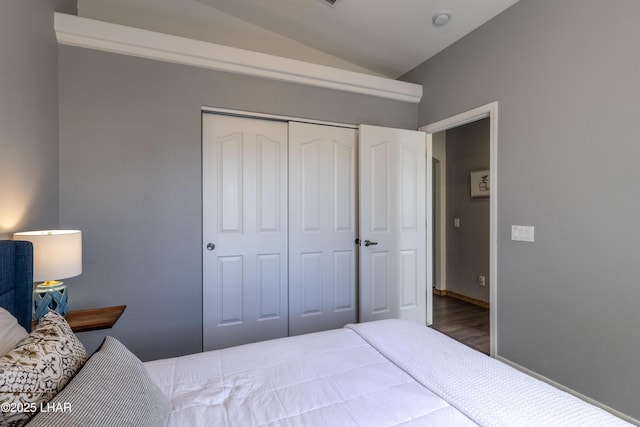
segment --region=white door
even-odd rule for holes
[[[426,272],[427,268],[426,223],[429,217],[426,213],[426,141],[424,132],[361,125],[360,130],[359,153],[360,223],[360,322],[390,318],[402,318],[426,324]]]
[[[207,114],[203,114],[203,350],[217,349],[245,343],[286,336],[288,332],[287,274],[287,123]]]
[[[289,128],[289,257],[290,275],[289,297],[290,335],[294,335],[342,327],[346,324],[356,322],[356,276],[357,248],[355,243],[357,226],[356,169],[357,130],[337,127],[291,122]]]

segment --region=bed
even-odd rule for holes
[[[29,426],[229,426],[490,426],[621,426],[630,424],[598,408],[457,342],[427,327],[406,321],[392,319],[345,326],[344,328],[143,363],[115,338],[107,337],[101,348],[80,364],[72,375],[23,420]],[[53,323],[61,335],[72,333],[65,329],[64,320],[51,313],[33,329],[36,335],[41,323]],[[18,317],[26,308],[2,300],[2,304]],[[64,344],[81,354],[73,337],[64,337]],[[4,414],[4,424],[19,426],[8,414]],[[3,398],[2,364],[0,360],[0,404]],[[0,266],[8,265],[7,259],[0,259]]]

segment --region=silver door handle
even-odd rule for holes
[[[364,244],[366,247],[376,245],[379,243],[368,240],[365,240]]]
[[[212,251],[215,249],[215,244],[211,243],[208,243],[206,246],[207,250]]]

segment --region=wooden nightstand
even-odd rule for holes
[[[126,305],[119,305],[121,306],[116,306],[70,311],[66,317],[67,322],[71,327],[74,332],[78,332],[102,329],[111,328],[115,324],[126,308]]]

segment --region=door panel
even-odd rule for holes
[[[427,259],[426,236],[426,140],[423,132],[361,125],[360,130],[359,150],[360,156],[360,238],[362,245],[360,252],[360,322],[390,318],[402,318],[426,324],[426,281]]]
[[[258,284],[260,291],[260,314],[258,318],[259,321],[278,319],[282,317],[282,304],[280,298],[282,280],[281,275],[281,266],[283,262],[281,254],[264,254],[258,255]]]
[[[400,304],[401,309],[416,307],[418,304],[418,297],[417,292],[419,288],[417,273],[418,268],[417,251],[415,250],[400,250],[400,263],[402,291],[401,293],[402,297]]]
[[[258,232],[278,232],[282,230],[280,223],[280,213],[282,209],[281,198],[286,199],[287,195],[279,191],[274,191],[274,189],[279,189],[279,185],[281,178],[282,170],[286,168],[286,164],[282,164],[281,159],[281,151],[286,150],[286,141],[275,141],[268,138],[263,135],[258,135],[257,138],[257,194],[259,195],[257,199]]]
[[[224,324],[229,325],[242,323],[244,318],[243,311],[243,288],[244,284],[243,277],[243,256],[222,256],[217,258],[219,274],[218,282],[220,285],[219,305],[221,309],[220,324]]]
[[[241,232],[243,218],[242,211],[243,190],[242,186],[243,170],[243,157],[242,153],[243,149],[242,134],[236,133],[220,139],[220,155],[216,165],[220,170],[221,179],[220,186],[222,200],[219,206],[221,211],[222,225],[220,231],[225,232]]]
[[[370,256],[371,259],[369,264],[370,268],[367,275],[362,277],[371,277],[365,286],[369,287],[368,283],[371,283],[372,300],[371,309],[371,313],[383,316],[387,313],[392,313],[392,302],[390,293],[391,291],[390,287],[392,283],[392,279],[390,275],[390,253],[387,251],[371,251]]]
[[[203,114],[203,285],[203,350],[216,349],[260,340],[286,336],[288,331],[287,280],[288,276],[287,227],[287,123],[207,114]],[[207,243],[215,243],[215,250],[206,250]]]
[[[389,173],[391,168],[390,147],[390,141],[384,141],[376,145],[372,145],[369,150],[369,154],[368,158],[370,163],[369,172],[366,176],[361,172],[361,189],[363,185],[370,189],[369,193],[370,199],[369,211],[363,212],[369,218],[371,231],[382,232],[390,232],[389,218],[390,210],[390,190]],[[365,177],[367,181],[362,181]]]
[[[339,327],[356,321],[356,222],[356,159],[357,130],[293,122],[289,126],[289,206],[290,282],[289,295],[290,335],[294,335]]]

